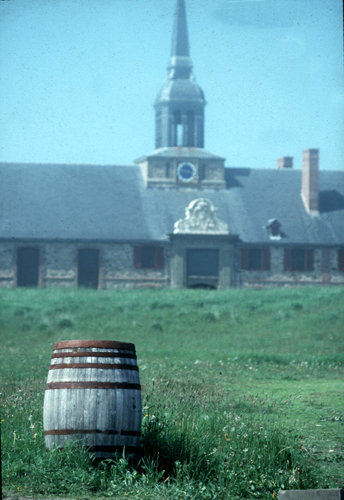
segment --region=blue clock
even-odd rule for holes
[[[183,182],[187,182],[185,183],[191,182],[194,178],[196,173],[196,169],[194,165],[192,163],[188,162],[183,162],[178,165],[177,172],[178,178]]]

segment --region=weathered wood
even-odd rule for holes
[[[47,380],[44,402],[44,425],[46,447],[62,446],[71,440],[77,440],[89,449],[96,459],[113,458],[121,456],[125,446],[126,456],[134,457],[138,450],[141,431],[142,410],[141,389],[134,344],[106,341],[66,341],[55,343]]]

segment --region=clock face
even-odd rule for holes
[[[177,173],[179,180],[180,180],[187,183],[192,181],[194,178],[196,173],[196,169],[194,165],[192,163],[188,162],[184,162],[179,164],[177,169]]]

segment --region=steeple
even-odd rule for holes
[[[169,60],[167,78],[157,97],[155,104],[156,124],[156,131],[155,150],[150,154],[135,160],[140,166],[147,188],[168,188],[223,189],[226,185],[224,173],[224,158],[204,150],[204,108],[206,103],[202,89],[196,82],[192,72],[192,65],[189,55],[189,47],[185,5],[185,0],[175,0],[176,4],[171,55]]]
[[[156,148],[167,147],[204,147],[204,111],[205,101],[203,91],[195,81],[192,71],[192,65],[189,55],[189,47],[187,26],[185,4],[184,0],[177,0],[172,41],[171,57],[168,66],[168,74],[165,84],[159,93],[155,104],[156,114]]]
[[[189,47],[187,27],[186,17],[185,4],[184,0],[177,0],[176,12],[175,15],[174,28],[172,42],[172,46],[171,57],[176,57],[180,56],[185,57],[189,57]]]

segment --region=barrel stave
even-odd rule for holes
[[[66,368],[51,370],[49,372],[47,383],[70,382],[91,382],[95,381],[102,383],[110,382],[114,380],[119,383],[139,384],[139,376],[137,371],[119,369],[84,368]]]
[[[71,439],[82,440],[85,445],[93,450],[96,458],[113,458],[122,454],[123,447],[127,447],[128,457],[138,448],[141,429],[141,397],[140,384],[135,352],[134,350],[94,346],[96,341],[74,341],[60,343],[59,349],[54,349],[48,376],[44,407],[44,425],[47,447],[61,446]],[[90,387],[81,388],[76,386],[90,382]],[[50,384],[66,384],[54,389]],[[130,388],[130,384],[135,384],[136,388]],[[74,346],[62,347],[68,343]],[[105,387],[97,387],[103,383]],[[106,387],[110,383],[112,388]]]

